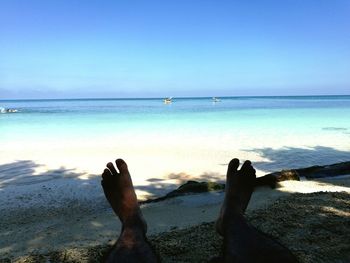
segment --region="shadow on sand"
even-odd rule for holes
[[[335,262],[346,263],[350,261],[350,246],[348,240],[350,232],[349,222],[350,214],[350,195],[346,193],[314,193],[312,194],[293,194],[280,200],[267,208],[250,212],[247,216],[252,224],[268,235],[276,239],[291,250],[297,257],[300,263],[307,263],[316,262],[331,263]],[[204,223],[196,226],[180,230],[175,230],[150,237],[150,242],[159,254],[163,262],[206,262],[214,256],[220,255],[222,240],[220,236],[215,232],[214,223]],[[32,253],[20,261],[28,263],[37,262],[100,262],[104,255],[112,245],[105,245],[89,246],[52,251],[48,253]],[[95,231],[98,229],[90,229]]]
[[[45,165],[38,164],[30,160],[21,160],[6,164],[0,165],[0,188],[2,188],[11,185],[25,185],[36,184],[46,182],[57,179],[66,178],[77,178],[84,174],[75,172],[74,169],[68,169],[64,167],[61,167],[57,169],[48,170],[44,172],[38,172],[36,171]]]
[[[36,252],[51,251],[68,247],[75,247],[79,244],[87,245],[106,244],[110,240],[114,240],[120,230],[119,222],[104,197],[103,191],[100,185],[100,175],[87,175],[65,167],[45,171],[45,166],[30,160],[24,160],[0,165],[0,258],[13,255],[23,255]],[[142,190],[150,197],[157,197],[177,188],[183,182],[187,181],[191,175],[185,174],[169,174],[169,180],[158,180],[154,178],[149,180],[150,184],[145,186],[137,186],[135,190]],[[214,174],[205,174],[202,180],[212,180],[219,176]]]
[[[317,165],[324,165],[346,161],[350,161],[350,151],[342,151],[329,147],[318,146],[311,148],[297,148],[289,147],[277,149],[267,148],[246,150],[250,152],[256,152],[267,161],[253,162],[254,167],[267,173],[273,172],[285,169],[293,169],[307,167]],[[77,172],[73,169],[69,169],[64,167],[59,168],[37,173],[35,170],[43,166],[30,160],[24,160],[11,163],[0,165],[0,189],[10,185],[26,185],[46,182],[57,179],[69,178],[78,181],[80,176],[84,175],[84,177],[95,181],[99,181],[99,175],[89,175]],[[163,178],[150,178],[146,180],[150,184],[141,186],[136,186],[135,189],[143,191],[149,198],[156,197],[175,189],[180,185],[186,183],[188,180],[224,182],[225,176],[221,174],[213,172],[207,172],[199,175],[195,175],[184,173],[171,173]],[[227,162],[220,165],[228,166]]]
[[[350,151],[343,151],[339,150],[329,147],[319,146],[309,148],[301,148],[289,147],[277,149],[267,148],[247,150],[249,152],[256,152],[262,157],[267,159],[267,161],[257,162],[252,163],[257,169],[262,170],[266,172],[272,172],[285,169],[294,169],[318,165],[324,165],[346,161],[350,161]]]
[[[81,173],[62,167],[41,173],[36,173],[36,169],[42,166],[32,161],[26,160],[0,165],[0,190],[12,185],[40,184],[59,179],[68,178],[75,181],[77,189],[88,182],[94,185],[93,191],[100,193],[100,198],[79,201],[78,199],[67,201],[64,207],[39,207],[20,210],[6,211],[0,207],[2,216],[0,220],[0,251],[1,257],[9,257],[14,251],[18,254],[35,254],[25,262],[98,262],[106,248],[109,241],[117,236],[118,230],[115,217],[104,199],[98,175],[90,175],[89,180],[80,179]],[[297,195],[286,201],[279,202],[269,210],[258,211],[251,215],[253,222],[270,235],[276,236],[302,258],[300,262],[328,262],[331,257],[337,257],[338,262],[346,262],[349,257],[349,245],[344,239],[344,235],[349,237],[349,206],[349,194],[343,193],[339,195],[328,194],[322,195]],[[212,223],[159,235],[151,239],[160,252],[164,262],[203,262],[218,251],[221,242],[213,230]],[[254,149],[249,151],[257,152],[269,161],[263,162],[257,162],[253,164],[256,168],[269,172],[284,169],[326,164],[350,160],[350,152],[337,150],[329,147],[318,146],[313,148]],[[158,196],[166,189],[173,190],[193,176],[184,173],[179,174],[169,174],[166,179],[149,178],[150,185],[135,187],[153,196]],[[223,181],[223,175],[207,173],[195,178],[204,181]],[[324,249],[329,255],[323,253],[320,261],[317,252]],[[55,251],[44,255],[42,251]],[[169,183],[168,179],[174,180],[174,183]],[[60,239],[60,247],[56,244]],[[328,244],[332,244],[331,248],[327,248]],[[289,202],[293,206],[286,206]],[[318,230],[320,234],[314,235]]]

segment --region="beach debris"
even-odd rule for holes
[[[304,177],[308,179],[323,178],[328,177],[332,177],[344,175],[350,175],[350,161],[346,162],[336,163],[335,164],[319,166],[313,166],[305,168],[294,169],[288,170],[283,170],[278,172],[274,172],[261,177],[257,178],[256,185],[259,186],[264,185],[268,185],[273,188],[276,186],[277,182],[289,180],[295,180],[300,181],[300,177]]]
[[[350,175],[350,161],[346,162],[343,162],[329,165],[319,166],[314,166],[306,168],[297,169],[296,171],[298,172],[299,176],[305,177],[309,179],[331,177],[343,175]]]
[[[192,181],[188,181],[175,190],[171,192],[166,195],[167,197],[171,197],[190,193],[201,193],[206,192],[223,190],[224,188],[224,184],[222,184],[214,182],[202,182]]]
[[[297,170],[284,170],[276,172],[275,172],[265,175],[261,177],[256,178],[256,186],[269,186],[272,188],[276,188],[278,182],[290,180],[293,180],[300,181],[300,178],[298,173]]]
[[[170,192],[164,196],[158,198],[145,200],[146,201],[141,201],[140,204],[142,204],[162,201],[167,199],[170,198],[181,196],[189,194],[202,193],[214,191],[219,191],[224,189],[225,185],[215,182],[202,182],[194,181],[190,180],[192,181],[187,181],[186,183],[181,185],[176,189]]]
[[[350,161],[348,162],[343,162],[329,165],[319,166],[313,166],[305,168],[294,169],[288,170],[284,170],[267,174],[261,177],[256,177],[255,187],[264,186],[268,186],[273,189],[277,187],[277,183],[283,181],[291,180],[300,181],[300,177],[304,177],[308,179],[331,177],[349,174],[350,176]],[[224,190],[225,184],[214,182],[200,182],[191,180],[181,185],[176,189],[161,197],[139,202],[142,204],[146,203],[157,202],[165,200],[169,198],[191,194],[201,193]]]

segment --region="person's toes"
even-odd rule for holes
[[[239,166],[239,159],[235,158],[231,160],[228,166],[227,175],[227,180],[228,178],[228,177],[232,175],[233,173],[237,172],[237,170]]]
[[[252,166],[251,169],[252,167],[251,171],[251,175],[252,177],[256,177],[256,171]]]
[[[109,169],[105,168],[102,174],[102,178],[101,183],[103,190],[108,201],[112,200],[111,199],[111,193],[112,193],[115,186],[114,182],[113,184],[113,179],[114,177]]]
[[[110,170],[106,168],[106,170],[105,168],[102,174],[102,179],[105,180],[106,180],[110,179],[112,175]]]
[[[251,163],[248,159],[247,161],[245,161],[241,168],[241,174],[243,177],[245,182],[249,183],[250,184],[255,184],[256,172]]]
[[[116,162],[117,167],[119,170],[121,175],[129,175],[128,167],[125,161],[121,159],[118,159],[114,162]]]
[[[241,168],[241,171],[248,171],[252,169],[252,166],[250,161],[248,160],[246,160],[243,164]]]
[[[107,166],[113,175],[117,175],[118,173],[116,169],[113,164],[114,163],[109,162],[107,165]]]

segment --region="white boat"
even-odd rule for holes
[[[212,98],[213,102],[220,102],[222,100],[218,99],[220,98],[214,97]]]
[[[166,104],[168,104],[172,103],[172,97],[167,97],[169,98],[166,98],[162,101]]]

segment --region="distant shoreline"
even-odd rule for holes
[[[37,98],[25,99],[26,98],[6,99],[0,99],[0,102],[5,102],[26,101],[84,101],[95,100],[99,101],[118,100],[161,100],[165,97],[131,97],[109,98],[94,98],[88,97],[86,98],[45,98],[41,99]],[[350,94],[338,95],[333,94],[331,95],[278,95],[268,96],[264,95],[250,96],[214,96],[221,99],[250,99],[248,98],[255,99],[282,99],[284,98],[289,99],[316,98],[320,98],[318,99],[333,97],[331,98],[342,97],[350,97]],[[178,97],[174,96],[173,99],[176,100],[188,100],[199,99],[197,100],[204,99],[212,99],[212,96],[185,97],[187,96],[182,97]]]

